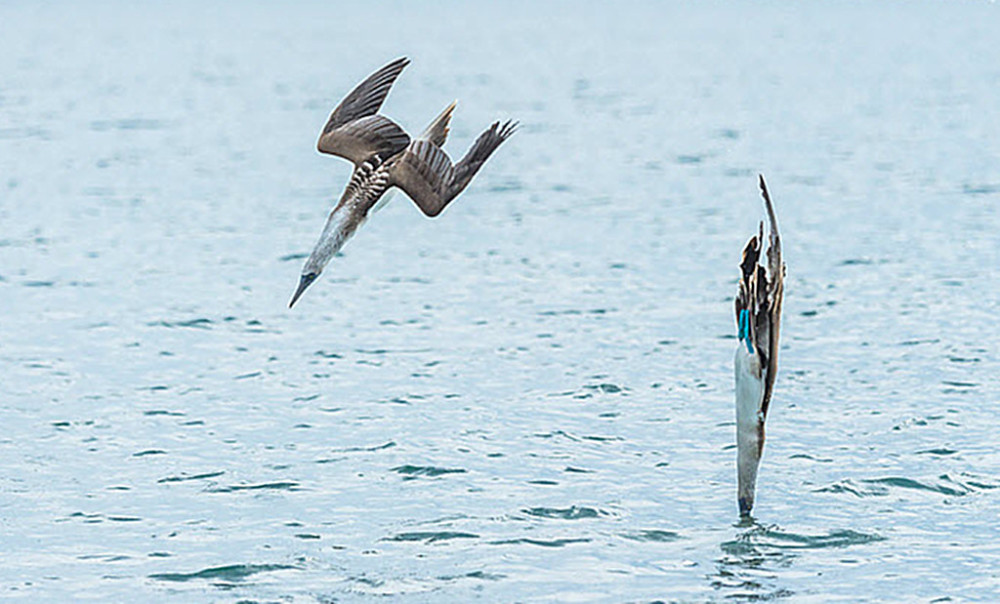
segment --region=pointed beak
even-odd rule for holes
[[[289,304],[289,308],[292,308],[296,302],[310,285],[315,281],[318,276],[318,273],[306,273],[301,276],[299,284]]]

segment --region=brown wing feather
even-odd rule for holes
[[[446,153],[431,141],[425,140],[414,140],[394,163],[390,171],[391,183],[404,191],[427,216],[434,217],[441,212],[450,199],[446,199],[446,191],[452,179],[454,169]]]
[[[759,175],[759,184],[766,208],[770,230],[769,235],[769,244],[767,253],[769,278],[766,289],[766,314],[768,326],[768,349],[766,378],[762,406],[762,414],[766,417],[777,373],[781,315],[785,272],[786,268],[782,260],[781,243],[774,209],[763,176]]]
[[[455,167],[454,177],[449,189],[449,194],[453,197],[458,195],[469,183],[475,174],[498,147],[516,131],[519,123],[509,120],[502,125],[498,122],[494,122],[491,127],[481,134],[470,149]]]
[[[409,63],[409,59],[402,57],[388,64],[372,74],[352,90],[332,112],[322,132],[324,135],[336,128],[354,120],[374,114],[379,110],[393,84],[403,70]]]
[[[777,373],[781,314],[785,268],[782,260],[780,239],[775,212],[762,176],[759,181],[769,224],[767,247],[767,267],[763,265],[761,255],[764,244],[764,221],[759,224],[758,233],[751,237],[744,249],[740,265],[741,275],[735,305],[737,324],[742,310],[748,310],[750,337],[756,352],[761,358],[761,372],[765,385],[761,406],[762,417],[766,417]]]
[[[405,149],[410,142],[410,138],[400,127],[387,117],[380,115],[372,115],[361,118],[338,127],[321,136],[318,145],[319,151],[348,159],[357,166],[377,154],[384,160],[393,156]]]
[[[403,190],[427,216],[436,217],[471,181],[473,177],[489,157],[516,129],[517,123],[509,121],[502,125],[498,121],[479,136],[465,156],[454,167],[446,153],[430,140],[414,140],[396,162],[391,171],[392,184]]]

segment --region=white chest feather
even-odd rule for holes
[[[748,515],[753,507],[755,495],[757,473],[763,446],[763,415],[761,411],[764,389],[764,382],[760,366],[760,357],[749,352],[742,341],[736,351],[734,361],[736,400],[738,497],[741,515]]]
[[[755,354],[750,354],[745,346],[741,344],[737,348],[734,359],[736,400],[736,417],[738,429],[741,434],[744,427],[753,427],[755,432],[757,424],[762,421],[761,408],[764,390],[764,382],[760,366],[760,357]]]

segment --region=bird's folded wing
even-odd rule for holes
[[[395,164],[391,173],[391,183],[404,191],[427,216],[433,217],[438,215],[450,201],[463,191],[483,164],[502,142],[511,136],[516,129],[517,123],[509,121],[502,125],[498,121],[479,136],[465,156],[454,167],[449,158],[439,147],[429,140],[414,140]]]
[[[769,223],[769,243],[767,252],[768,266],[766,281],[766,305],[764,309],[768,326],[767,335],[768,339],[766,379],[762,403],[762,414],[766,415],[777,373],[779,342],[785,268],[782,257],[780,236],[778,230],[775,212],[764,180],[761,175],[759,183]]]
[[[414,140],[390,169],[391,184],[403,190],[426,215],[433,217],[440,213],[449,200],[446,196],[454,169],[446,153],[430,140]]]
[[[321,137],[318,144],[319,151],[348,159],[358,166],[377,154],[384,160],[395,155],[407,147],[410,142],[409,136],[400,127],[387,117],[380,115],[370,115],[332,129]]]
[[[494,122],[491,127],[482,133],[462,159],[455,165],[453,180],[451,184],[451,193],[453,198],[465,188],[482,165],[499,146],[516,131],[518,123],[509,120],[502,125],[498,122]]]
[[[742,322],[741,315],[744,310],[748,312],[747,328],[752,336],[756,329],[756,323],[754,319],[758,313],[759,299],[758,280],[760,267],[758,263],[761,251],[760,234],[751,237],[744,248],[740,265],[740,278],[738,286],[738,294],[735,300],[735,307],[736,321],[739,326]],[[750,340],[756,347],[756,340]]]
[[[403,57],[388,64],[371,75],[361,83],[344,98],[331,114],[321,134],[321,145],[323,136],[335,129],[357,119],[375,114],[381,106],[394,82],[409,62],[408,58]]]
[[[760,370],[765,384],[760,406],[761,417],[766,418],[777,373],[781,315],[785,269],[781,253],[781,243],[774,208],[762,176],[759,182],[769,225],[765,268],[762,256],[764,241],[764,223],[760,222],[758,233],[750,239],[744,249],[741,264],[741,276],[735,304],[737,322],[741,327],[745,324],[749,331],[747,335],[761,361]],[[740,318],[744,310],[748,313],[746,319]]]

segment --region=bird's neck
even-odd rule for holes
[[[388,173],[387,166],[380,162],[371,161],[364,163],[355,170],[338,203],[327,219],[320,237],[311,255],[310,263],[322,269],[354,234],[367,218],[371,210],[388,189]]]
[[[310,264],[321,271],[333,257],[355,233],[364,222],[372,204],[361,198],[355,197],[349,198],[343,198],[329,215],[318,240],[311,254]]]

